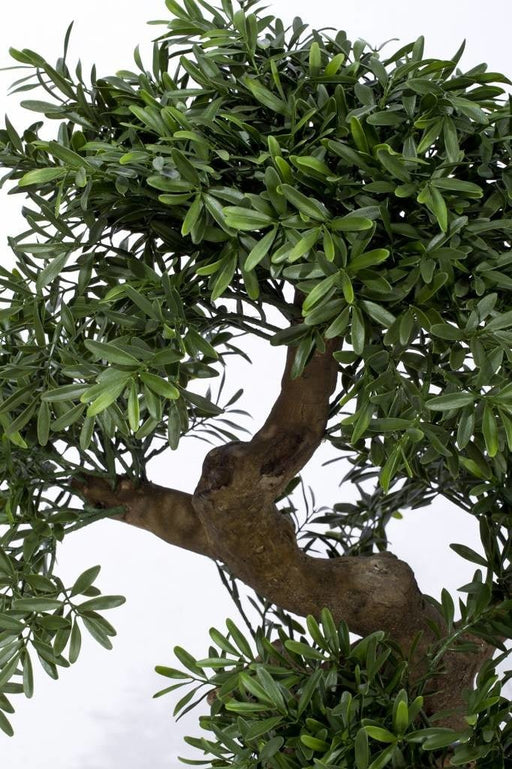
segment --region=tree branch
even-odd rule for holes
[[[121,480],[114,490],[105,480],[89,478],[77,489],[91,503],[106,506],[125,505],[125,513],[119,519],[152,532],[168,542],[224,562],[235,576],[280,607],[301,616],[318,615],[324,606],[330,609],[336,621],[345,620],[353,632],[366,635],[378,629],[386,631],[407,653],[419,633],[420,638],[411,667],[411,678],[419,681],[428,669],[427,650],[437,640],[433,626],[447,633],[441,615],[424,598],[408,565],[389,553],[332,559],[310,557],[299,548],[291,521],[277,510],[274,501],[313,454],[325,435],[330,398],[336,383],[338,365],[332,356],[336,340],[328,342],[325,353],[316,352],[301,376],[291,379],[294,350],[289,348],[280,393],[265,423],[249,442],[234,442],[212,449],[205,459],[200,480],[193,496],[145,482],[136,487],[127,479]],[[459,712],[452,720],[444,718],[443,725],[460,725],[463,688],[469,687],[482,661],[492,655],[492,650],[479,641],[479,654],[447,652],[444,657],[446,675],[433,681],[439,691],[431,693],[427,707],[430,713],[449,708]]]
[[[216,556],[210,545],[205,531],[192,504],[192,498],[190,494],[180,491],[163,487],[149,482],[143,482],[136,485],[127,478],[119,478],[114,489],[108,479],[85,475],[83,479],[73,479],[72,484],[73,488],[92,505],[106,508],[124,506],[124,514],[112,516],[115,520],[119,520],[148,531],[169,543],[214,559]]]

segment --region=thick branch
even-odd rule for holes
[[[73,488],[91,504],[103,508],[124,506],[124,513],[112,517],[148,531],[169,543],[215,559],[216,555],[210,546],[204,529],[192,504],[192,495],[176,490],[162,487],[153,483],[145,482],[136,485],[126,478],[120,478],[114,489],[108,480],[93,476],[84,476],[83,480],[73,479]]]
[[[316,353],[301,376],[292,381],[290,373],[295,351],[289,349],[280,394],[265,423],[249,442],[235,442],[213,449],[206,457],[198,486],[192,496],[145,482],[136,488],[126,479],[122,479],[114,491],[106,481],[92,478],[85,481],[78,491],[91,503],[106,506],[125,505],[125,513],[120,519],[150,531],[169,542],[224,562],[235,576],[282,608],[299,615],[318,615],[324,606],[328,607],[337,621],[344,619],[353,632],[364,635],[378,629],[384,630],[407,651],[419,632],[422,636],[413,665],[413,674],[418,680],[426,671],[426,651],[435,640],[431,624],[436,622],[444,633],[442,617],[424,600],[409,566],[388,553],[335,559],[312,558],[300,550],[290,521],[275,508],[274,500],[309,459],[324,437],[330,398],[336,384],[337,364],[331,355],[337,343],[331,341],[325,353]],[[445,656],[446,678],[436,680],[436,686],[442,690],[430,698],[429,708],[431,712],[447,708],[461,709],[463,688],[471,685],[474,675],[485,658],[491,656],[492,651],[482,644],[479,655],[448,652]],[[455,721],[444,720],[444,725],[459,724]]]

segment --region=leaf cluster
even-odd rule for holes
[[[7,715],[15,711],[7,695],[22,693],[30,699],[34,690],[34,659],[51,678],[58,679],[59,670],[75,662],[80,654],[83,629],[107,650],[112,648],[111,638],[117,632],[100,612],[122,605],[125,599],[121,596],[102,595],[94,584],[101,566],[92,567],[80,574],[71,587],[65,588],[61,580],[44,567],[48,554],[41,551],[37,535],[29,532],[24,537],[17,556],[8,554],[0,548],[0,728],[11,737],[13,730]]]
[[[311,616],[307,618],[307,634],[300,628],[300,640],[281,629],[278,640],[272,642],[260,628],[249,641],[231,620],[227,621],[227,635],[212,628],[210,634],[213,643],[206,659],[196,660],[178,646],[174,652],[185,669],[157,666],[157,673],[176,681],[155,695],[160,696],[186,686],[188,690],[175,707],[174,714],[183,715],[207,695],[211,713],[199,718],[207,737],[187,737],[185,742],[205,754],[204,760],[182,759],[185,764],[221,767],[239,765],[247,769],[265,764],[273,769],[296,769],[300,767],[378,769],[387,765],[395,767],[434,767],[449,759],[453,766],[505,767],[511,739],[508,709],[491,666],[480,674],[477,689],[468,705],[467,728],[459,732],[430,724],[423,710],[423,697],[420,691],[407,693],[408,662],[381,631],[352,643],[345,623],[336,626],[329,612],[324,608],[319,622]]]

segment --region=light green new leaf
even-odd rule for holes
[[[168,399],[175,400],[180,397],[180,393],[177,387],[168,381],[159,376],[146,372],[140,372],[140,379],[154,392],[159,395]]]
[[[34,185],[43,185],[64,177],[67,173],[67,169],[62,167],[53,167],[41,168],[35,169],[26,173],[18,182],[18,186],[23,187]]]

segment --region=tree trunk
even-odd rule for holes
[[[127,479],[119,479],[115,488],[105,479],[89,477],[73,482],[74,487],[89,503],[104,507],[124,506],[125,512],[118,519],[150,531],[170,543],[225,563],[231,572],[260,594],[284,609],[302,616],[312,614],[318,617],[323,607],[329,607],[336,622],[343,619],[354,633],[366,635],[376,630],[385,630],[406,654],[420,633],[411,664],[412,679],[420,680],[427,671],[427,651],[437,639],[433,626],[443,635],[447,632],[442,617],[424,598],[408,565],[388,552],[365,556],[348,556],[337,558],[312,558],[298,547],[292,523],[277,510],[274,502],[314,453],[324,437],[329,409],[329,399],[336,385],[338,366],[332,355],[338,343],[334,340],[327,343],[325,353],[316,352],[300,377],[292,379],[290,375],[295,350],[289,348],[280,393],[263,427],[247,442],[234,442],[212,449],[205,459],[200,480],[193,495],[144,481],[137,486]],[[448,711],[439,722],[445,726],[462,727],[463,691],[471,687],[475,675],[484,660],[492,656],[493,650],[480,640],[472,638],[478,649],[475,653],[448,651],[443,658],[444,671],[432,682],[436,690],[425,700],[428,714]]]

